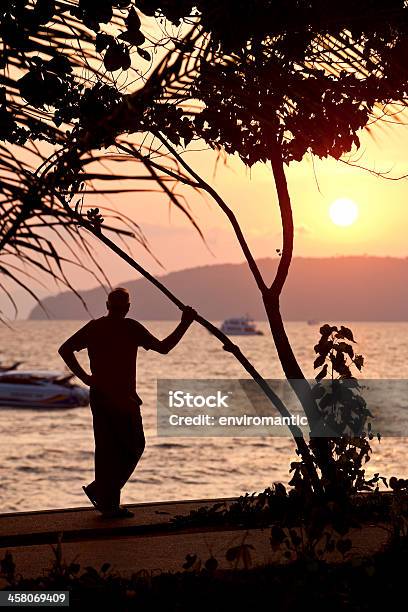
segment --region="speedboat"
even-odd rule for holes
[[[87,389],[72,382],[73,375],[59,372],[10,370],[12,371],[0,371],[0,406],[27,408],[65,409],[89,405],[89,393]]]
[[[227,335],[263,335],[262,331],[257,329],[253,320],[247,314],[245,317],[231,318],[225,320],[221,326],[220,330]]]
[[[6,366],[1,363],[0,364],[0,372],[2,372],[11,371],[16,369],[23,363],[19,361],[18,361],[8,366]]]

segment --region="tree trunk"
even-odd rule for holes
[[[304,410],[307,417],[311,431],[311,443],[327,489],[335,486],[336,478],[335,464],[330,451],[330,441],[323,436],[323,425],[317,404],[312,394],[311,386],[306,379],[294,353],[286,333],[280,310],[280,296],[287,278],[293,254],[294,230],[292,207],[285,174],[280,146],[276,146],[271,157],[271,162],[280,209],[283,233],[283,242],[282,253],[275,278],[271,286],[264,292],[263,299],[271,331],[284,373]]]
[[[268,291],[263,297],[266,311],[271,332],[284,373],[300,402],[308,419],[309,425],[312,432],[316,431],[320,421],[320,414],[311,392],[311,388],[302,371],[294,354],[285,330],[279,307],[279,299],[274,296]]]
[[[275,278],[271,286],[264,291],[263,299],[271,331],[282,367],[285,374],[303,407],[312,431],[313,431],[319,420],[319,412],[310,387],[294,354],[285,330],[280,310],[280,296],[288,275],[293,253],[294,229],[292,210],[280,148],[276,147],[271,161],[279,203],[283,233],[283,242],[282,253]]]

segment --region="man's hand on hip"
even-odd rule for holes
[[[94,386],[95,382],[93,376],[88,374],[87,374],[81,378],[82,382],[84,382],[84,384],[90,387],[90,386]]]

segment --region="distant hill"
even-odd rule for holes
[[[408,321],[408,259],[385,257],[357,256],[330,258],[294,258],[282,297],[282,312],[286,320],[327,320]],[[256,319],[266,319],[261,298],[246,263],[238,264],[225,264],[193,268],[171,273],[161,277],[162,282],[183,301],[194,306],[209,320],[220,320],[231,316],[249,313]],[[132,300],[131,316],[144,320],[170,320],[179,318],[179,311],[156,289],[142,278],[137,280],[121,283],[129,289]],[[64,292],[48,298],[43,302],[51,318],[85,320],[88,316],[78,298],[70,292]],[[106,293],[99,287],[81,293],[94,317],[98,317],[105,313]],[[272,280],[278,261],[269,258],[259,260],[259,265],[266,278]],[[29,315],[29,319],[44,319],[45,315],[37,305]]]

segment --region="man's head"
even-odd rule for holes
[[[115,289],[109,293],[108,298],[106,304],[109,314],[119,317],[125,317],[129,310],[130,304],[130,300],[128,290],[120,287]]]

